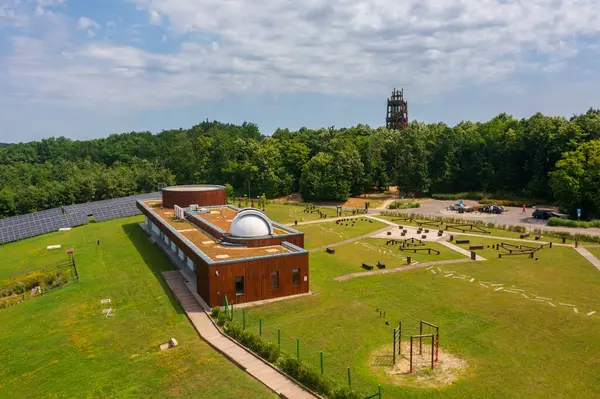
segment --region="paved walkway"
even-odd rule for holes
[[[318,398],[302,388],[283,374],[240,346],[234,341],[225,336],[212,322],[206,312],[204,312],[185,284],[185,280],[179,271],[169,271],[162,274],[200,336],[210,345],[255,378],[260,381],[280,396],[287,398],[312,399]]]
[[[459,259],[455,260],[435,261],[422,263],[391,269],[380,270],[371,272],[361,272],[348,274],[336,277],[333,279],[339,281],[343,281],[358,277],[364,277],[376,275],[395,273],[436,265],[463,263],[472,262],[472,259]]]
[[[354,242],[363,239],[368,238],[380,233],[390,230],[394,228],[394,226],[388,226],[370,233],[355,237],[346,240],[316,248],[309,250],[309,252],[315,252],[323,250],[330,247],[334,247]]]
[[[578,252],[587,260],[594,266],[599,270],[600,270],[600,260],[597,258],[586,249],[580,246],[574,249]]]
[[[460,253],[464,255],[469,257],[471,256],[471,252],[449,242],[445,241],[438,241],[438,243],[452,250]],[[476,260],[479,261],[484,261],[488,259],[482,257],[478,255],[476,255]]]

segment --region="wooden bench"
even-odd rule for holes
[[[371,265],[366,263],[362,263],[362,267],[367,270],[373,270],[374,267]]]
[[[391,235],[391,233],[393,232],[389,231],[388,230],[387,235]]]
[[[326,247],[326,252],[330,254],[334,254],[335,253],[335,249],[330,247],[328,247],[327,249]]]
[[[422,239],[426,239],[427,237],[427,235],[422,235]]]
[[[535,240],[540,240],[541,238],[541,236],[540,235],[536,235],[535,238]]]
[[[456,244],[469,244],[470,242],[470,240],[456,240],[456,242],[455,240]]]
[[[520,237],[522,239],[531,237],[530,236],[530,234],[528,233],[524,233],[526,234],[521,234]]]
[[[438,231],[438,235],[437,233],[438,237],[441,237],[443,235],[443,231],[439,230],[441,231]]]
[[[380,261],[378,261],[377,266],[377,267],[381,269],[386,267],[385,264]]]
[[[469,247],[469,250],[473,251],[474,250],[483,250],[484,248],[484,246],[482,245],[474,245]]]

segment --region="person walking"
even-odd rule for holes
[[[526,205],[523,205],[522,210],[522,214],[526,214]]]

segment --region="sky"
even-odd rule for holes
[[[188,128],[206,119],[233,123],[254,122],[265,135],[279,128],[351,126],[361,123],[375,127],[385,124],[386,100],[393,88],[404,88],[409,118],[431,123],[440,121],[453,125],[463,120],[486,120],[505,111],[520,119],[538,112],[568,117],[600,106],[600,0],[268,0],[0,0],[0,142],[22,142],[54,136],[88,139],[120,132]]]

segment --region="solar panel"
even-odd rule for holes
[[[64,206],[64,211],[60,208],[55,208],[38,212],[22,215],[0,220],[0,244],[6,243],[47,233],[66,227],[76,227],[89,223],[88,215],[93,215],[95,220],[99,222],[124,217],[133,216],[141,214],[136,205],[136,200],[159,199],[159,192],[150,193],[86,203]]]

